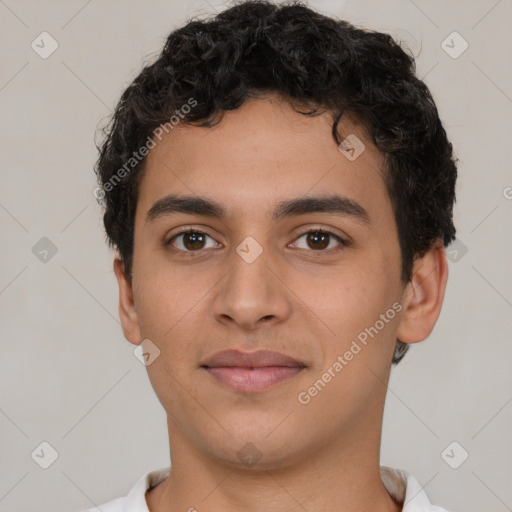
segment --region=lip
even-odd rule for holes
[[[237,391],[248,393],[266,390],[280,383],[290,380],[306,368],[306,365],[295,359],[283,354],[267,350],[262,350],[255,352],[243,352],[235,350],[226,350],[215,354],[203,362],[200,366],[216,380],[226,386]]]

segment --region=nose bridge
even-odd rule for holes
[[[269,267],[269,261],[264,248],[249,236],[232,252],[227,263],[231,270],[224,280],[214,303],[214,313],[217,319],[222,322],[231,321],[246,329],[255,329],[260,323],[277,322],[282,321],[290,312],[290,303],[285,289]]]

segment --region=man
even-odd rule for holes
[[[390,37],[320,15],[301,4],[279,6],[264,2],[243,2],[206,21],[193,21],[171,34],[157,62],[146,67],[122,95],[98,160],[99,196],[105,201],[104,223],[111,247],[118,249],[113,266],[119,286],[119,310],[125,339],[141,348],[151,383],[167,414],[171,465],[144,475],[128,495],[101,506],[103,512],[223,511],[436,511],[417,481],[408,472],[378,466],[383,413],[390,368],[401,360],[410,344],[427,339],[439,316],[448,276],[444,247],[454,239],[453,208],[457,166],[429,90],[414,74],[414,62]]]

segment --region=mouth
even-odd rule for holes
[[[233,350],[228,350],[216,354],[202,363],[201,367],[219,383],[239,392],[250,393],[266,390],[278,384],[291,380],[305,369],[306,365],[288,356],[275,352],[264,350],[250,353]]]

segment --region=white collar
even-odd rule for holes
[[[414,476],[403,470],[384,466],[380,466],[380,471],[382,480],[389,494],[403,505],[402,512],[447,512],[445,509],[432,505],[423,488]]]
[[[402,512],[447,512],[446,510],[431,504],[425,492],[420,484],[412,475],[405,471],[384,466],[380,466],[380,470],[383,483],[390,495],[403,505]],[[170,471],[170,467],[165,467],[149,472],[142,476],[125,498],[121,499],[123,508],[112,507],[112,512],[122,511],[125,512],[149,512],[145,498],[145,494],[147,490],[157,485],[169,476]],[[110,512],[109,507],[102,507],[103,512]],[[120,500],[115,500],[116,505],[121,505]]]

